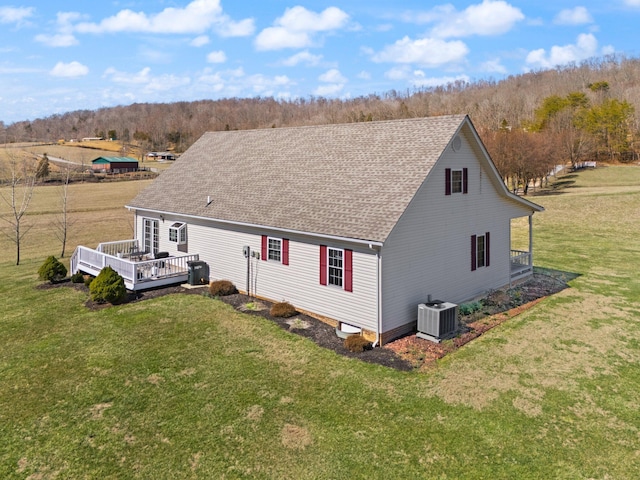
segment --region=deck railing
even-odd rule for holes
[[[123,258],[78,245],[71,259],[71,273],[82,271],[96,275],[106,266],[113,268],[124,280],[128,288],[134,290],[153,287],[155,283],[161,282],[174,277],[183,277],[188,275],[189,267],[188,262],[199,260],[200,255],[196,254],[139,261],[134,261],[129,258]],[[116,244],[117,242],[109,242]],[[119,242],[124,244],[127,242]]]
[[[99,252],[114,256],[125,256],[130,253],[139,251],[138,244],[137,240],[132,239],[130,240],[123,240],[110,242],[106,242],[100,243],[96,249]]]
[[[511,268],[511,276],[513,277],[521,275],[532,270],[532,257],[531,252],[518,250],[511,250],[510,260]]]

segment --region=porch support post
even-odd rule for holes
[[[533,218],[533,214],[528,215],[529,231],[529,260],[532,273],[533,271],[533,230],[532,226]]]

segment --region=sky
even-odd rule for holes
[[[390,0],[110,0],[18,0],[14,3],[0,3],[0,120],[6,124],[80,110],[148,102],[168,102],[207,99],[269,97],[286,100],[315,97],[346,99],[395,91],[403,92],[460,81],[499,80],[512,75],[576,63],[610,54],[637,57],[640,44],[640,0],[577,1],[505,0],[440,1]]]

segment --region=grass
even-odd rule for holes
[[[537,265],[580,275],[563,292],[493,330],[444,359],[429,373],[402,373],[335,355],[260,318],[236,312],[221,302],[200,295],[176,295],[92,312],[83,307],[87,295],[68,288],[37,290],[36,271],[50,247],[43,237],[40,251],[30,248],[22,266],[14,267],[8,259],[0,262],[0,437],[0,478],[433,478],[598,478],[635,479],[640,468],[640,450],[638,446],[637,393],[640,389],[639,284],[635,272],[640,249],[635,222],[640,206],[640,169],[613,167],[579,174],[564,194],[533,198],[547,209],[534,220]],[[135,192],[113,191],[114,209]],[[106,214],[87,194],[84,209]],[[92,245],[110,230],[98,226]]]

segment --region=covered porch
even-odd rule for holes
[[[532,221],[533,215],[526,217],[522,217],[511,220],[511,239],[510,262],[510,280],[512,283],[533,274],[533,236]]]
[[[200,260],[198,254],[175,256],[152,254],[140,250],[137,240],[124,240],[120,241],[100,243],[96,249],[80,246],[76,248],[70,260],[70,270],[73,275],[78,271],[97,276],[104,267],[109,266],[122,276],[127,289],[133,291],[143,290],[178,283],[188,282],[189,276],[189,262]]]

